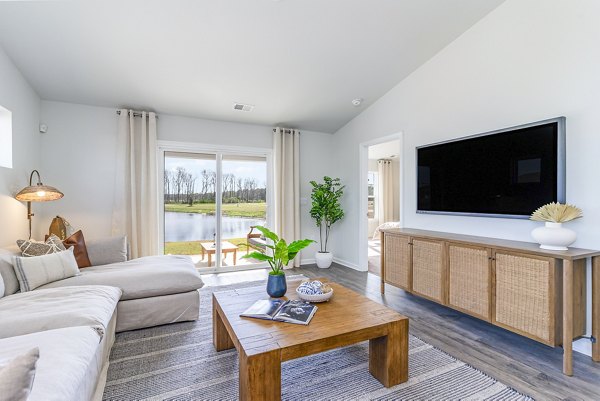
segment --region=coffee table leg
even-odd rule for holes
[[[208,252],[208,267],[211,267],[212,265],[212,253]]]
[[[246,355],[242,348],[239,353],[239,399],[243,401],[250,400],[264,400],[268,401],[281,399],[281,371],[280,350],[270,351],[254,355]]]
[[[233,251],[233,264],[236,265],[237,255],[237,249]]]
[[[376,378],[386,387],[390,387],[404,382],[408,380],[408,320],[403,320],[389,323],[389,330],[387,336],[371,339],[369,343],[369,372]]]
[[[213,343],[216,351],[220,351],[229,349],[234,348],[234,344],[229,335],[221,317],[221,316],[216,307],[216,302],[213,296],[213,303],[212,301],[213,309]]]

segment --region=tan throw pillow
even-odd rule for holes
[[[36,347],[24,354],[20,355],[13,359],[3,366],[0,367],[0,399],[12,401],[27,401],[34,381],[36,370],[36,365],[39,358],[39,349]]]
[[[21,292],[25,292],[33,290],[38,287],[48,283],[79,275],[79,270],[73,252],[73,248],[69,248],[68,250],[41,256],[33,257],[21,257],[15,256],[13,259],[13,266],[20,285]]]
[[[73,248],[76,261],[79,268],[83,268],[91,266],[91,263],[89,258],[85,241],[83,234],[81,230],[79,230],[69,237],[65,239],[62,243],[67,248]]]
[[[31,240],[18,240],[17,243],[22,253],[22,256],[29,257],[40,256],[63,251],[67,249],[66,248],[58,237],[54,235],[50,235],[45,242],[38,242]]]

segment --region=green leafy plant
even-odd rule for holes
[[[285,240],[265,227],[261,226],[255,226],[256,229],[263,233],[265,237],[273,242],[273,246],[269,244],[265,245],[271,250],[272,255],[254,251],[241,257],[248,260],[250,258],[268,262],[272,270],[268,274],[275,275],[284,275],[283,268],[296,257],[299,251],[305,248],[315,241],[308,239],[294,241],[289,244],[287,244]]]
[[[328,239],[332,225],[344,217],[344,212],[341,207],[340,198],[342,197],[345,186],[342,186],[339,178],[332,178],[325,176],[322,184],[315,181],[309,181],[313,188],[312,189],[311,197],[312,205],[310,212],[311,217],[315,220],[316,224],[319,228],[320,240],[320,253],[327,252]],[[324,233],[325,241],[323,241],[323,231]]]

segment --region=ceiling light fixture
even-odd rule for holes
[[[363,99],[361,98],[355,98],[357,99],[353,99],[351,103],[352,103],[352,105],[356,107],[360,106],[363,101]]]

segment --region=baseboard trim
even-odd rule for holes
[[[591,357],[592,353],[592,344],[590,340],[586,338],[583,338],[573,342],[573,351],[586,355]]]
[[[342,259],[335,257],[334,256],[333,261],[336,263],[349,268],[359,271],[364,272],[368,271],[368,269],[363,269],[361,268],[357,265]]]
[[[335,257],[334,256],[333,261],[334,263],[359,271],[366,271],[369,269],[362,269],[358,266],[352,263],[342,259]],[[316,260],[313,258],[308,258],[306,259],[301,259],[300,265],[311,265],[316,264]]]

